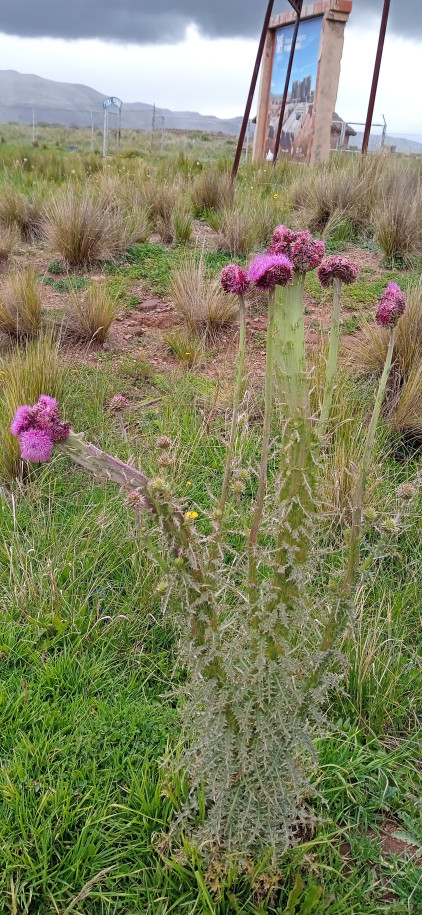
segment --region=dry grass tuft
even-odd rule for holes
[[[136,240],[136,232],[131,222],[113,200],[108,203],[86,190],[79,194],[70,186],[66,191],[51,202],[45,220],[45,236],[52,248],[63,257],[70,266],[94,263],[99,260],[112,259],[126,251]]]
[[[237,298],[226,294],[222,289],[218,278],[209,276],[205,269],[203,256],[198,257],[193,254],[184,259],[178,268],[173,271],[170,287],[170,294],[173,300],[176,311],[190,328],[201,328],[208,332],[232,322],[238,312],[238,305]]]
[[[40,287],[37,281],[37,274],[32,267],[20,269],[10,275],[0,290],[0,330],[14,337],[30,337],[38,334],[41,328],[42,317],[41,308],[41,296]]]
[[[20,235],[17,226],[0,225],[0,262],[8,259],[20,241]]]
[[[0,455],[0,478],[5,482],[22,475],[23,467],[20,457],[19,442],[9,431],[11,422],[18,405],[35,403],[41,394],[48,394],[60,400],[62,396],[66,372],[58,347],[58,343],[47,336],[26,344],[25,348],[16,348],[1,364],[0,413],[0,437],[2,444]]]
[[[222,210],[220,215],[219,226],[220,230],[219,237],[219,249],[228,250],[233,257],[248,256],[257,248],[266,246],[269,242],[274,228],[274,209],[269,201],[258,198],[252,199],[248,198]]]
[[[74,293],[70,296],[67,311],[69,322],[69,329],[82,339],[103,344],[107,337],[111,326],[120,311],[118,296],[112,295],[104,283],[93,283],[82,297]]]
[[[206,170],[196,177],[193,183],[191,191],[191,197],[195,214],[200,215],[206,210],[211,210],[218,211],[225,208],[230,207],[233,202],[234,189],[229,175],[219,173],[212,170]]]
[[[43,215],[43,206],[41,200],[36,197],[30,199],[20,192],[12,185],[3,184],[1,188],[0,199],[0,222],[3,226],[16,229],[22,238],[27,239],[31,239],[40,235],[42,231]]]
[[[373,214],[373,224],[377,240],[387,259],[393,262],[400,257],[405,263],[412,255],[422,253],[422,192],[414,169],[396,169],[383,179],[381,193]]]
[[[170,350],[180,362],[190,368],[199,364],[204,359],[205,347],[204,335],[192,330],[190,326],[186,326],[182,329],[164,335],[164,341]]]
[[[291,204],[295,213],[295,221],[300,229],[306,226],[312,231],[324,232],[329,224],[333,225],[344,219],[348,219],[356,229],[366,230],[376,198],[378,184],[384,161],[382,157],[370,156],[363,162],[359,159],[333,160],[329,167],[311,170],[302,174],[291,186],[290,194]]]

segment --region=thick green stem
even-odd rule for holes
[[[320,423],[319,430],[321,438],[325,436],[329,419],[333,397],[337,367],[340,330],[341,290],[342,286],[341,281],[338,277],[334,277],[333,288],[333,303],[330,336],[329,351],[327,364],[325,388],[320,417]]]
[[[237,430],[239,405],[241,399],[244,374],[245,351],[246,335],[246,310],[244,297],[239,294],[240,318],[239,343],[236,372],[232,419],[229,444],[227,449],[224,473],[221,494],[218,506],[221,520],[219,527],[219,533],[221,534],[224,512],[232,467],[233,456]]]
[[[379,384],[369,428],[367,434],[365,448],[359,478],[357,483],[353,501],[352,516],[347,566],[342,585],[342,594],[348,596],[353,586],[358,569],[359,563],[360,544],[362,531],[362,517],[367,478],[370,466],[375,439],[375,436],[392,361],[396,330],[394,326],[391,330],[384,368]]]
[[[275,363],[277,387],[284,425],[283,448],[283,461],[278,499],[280,508],[277,539],[275,568],[273,580],[278,598],[290,609],[298,597],[295,567],[304,563],[308,555],[311,523],[315,508],[315,455],[310,410],[309,387],[306,368],[304,317],[303,311],[304,273],[295,273],[292,285],[280,290],[280,300],[275,309]]]
[[[269,291],[268,308],[268,317],[266,363],[264,420],[263,424],[261,457],[257,495],[249,538],[249,577],[251,593],[255,592],[257,574],[255,553],[259,530],[262,517],[267,480],[272,415],[273,409],[273,378],[274,356],[274,331],[275,309],[275,289]]]

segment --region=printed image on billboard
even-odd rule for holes
[[[312,138],[314,115],[314,104],[323,21],[323,16],[302,22],[299,28],[281,136],[279,156],[286,155],[299,159],[306,159]],[[274,150],[279,117],[294,29],[293,24],[276,29],[275,47],[270,94],[267,135],[264,154],[270,158]]]

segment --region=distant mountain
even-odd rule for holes
[[[403,153],[422,154],[422,143],[414,140],[405,136],[401,137],[395,137],[386,135],[385,142],[385,147],[395,147],[395,150],[399,153]],[[359,149],[361,148],[363,139],[363,132],[358,132],[355,137],[351,138],[350,143],[350,148],[355,147]],[[374,150],[380,148],[380,135],[370,137],[369,148]]]
[[[95,127],[101,127],[103,123],[102,101],[109,96],[84,85],[59,82],[28,74],[22,74],[13,70],[0,70],[0,123],[16,122],[24,124],[39,123],[57,124],[61,126],[91,126],[92,120]],[[242,118],[223,119],[188,111],[176,112],[140,102],[123,104],[121,115],[121,127],[125,128],[150,130],[154,119],[156,129],[167,128],[213,132],[219,132],[233,136],[238,136]]]

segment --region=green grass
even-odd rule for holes
[[[371,562],[343,648],[346,661],[343,689],[330,695],[329,734],[319,741],[319,766],[314,804],[320,821],[314,835],[301,836],[298,846],[273,865],[269,859],[223,874],[208,867],[187,839],[168,838],[188,786],[166,776],[162,757],[179,753],[180,727],[174,687],[186,674],[175,666],[176,633],[172,624],[172,601],[164,615],[156,588],[167,568],[158,562],[160,539],[148,525],[141,531],[115,486],[101,487],[62,456],[32,470],[27,483],[0,490],[0,908],[6,915],[235,915],[420,915],[422,904],[420,853],[422,846],[421,772],[422,648],[419,632],[422,601],[421,496],[405,512],[396,495],[398,484],[417,477],[419,456],[411,446],[384,431],[380,436],[369,496],[375,519],[367,524],[361,557]],[[91,441],[154,476],[159,468],[155,439],[163,433],[172,439],[170,476],[175,493],[186,509],[198,511],[198,530],[209,534],[203,515],[214,507],[222,476],[229,419],[227,392],[192,370],[161,376],[144,358],[141,342],[134,357],[95,352],[89,365],[71,364],[63,398],[64,416]],[[88,180],[103,168],[101,157],[89,155],[89,132],[80,133],[81,154],[67,153],[70,131],[45,131],[46,151],[28,146],[30,128],[9,125],[0,152],[0,165],[19,189],[30,194],[35,180],[48,188],[70,180]],[[233,142],[193,136],[172,137],[164,159],[133,131],[121,140],[129,156],[109,164],[117,173],[123,164],[139,180],[144,167],[192,179],[211,161],[226,172]],[[186,248],[145,243],[134,246],[117,264],[102,264],[108,287],[128,309],[138,304],[131,287],[139,279],[151,295],[167,296],[172,271]],[[372,310],[389,280],[405,286],[419,277],[420,265],[416,260],[408,271],[385,269],[381,278],[364,269],[358,283],[344,291],[343,331],[354,333],[361,317],[346,310]],[[335,514],[314,544],[312,585],[316,611],[324,604],[326,589],[343,562],[345,521]],[[288,218],[283,202],[290,181],[298,176],[298,167],[282,162],[276,169],[248,164],[240,170],[239,190],[245,197],[270,198],[279,193],[280,221]],[[243,505],[255,497],[260,425],[253,414],[242,432],[239,457],[247,476]],[[350,391],[354,435],[362,434],[373,390],[353,386]],[[383,851],[386,822],[407,836],[416,852],[401,858]],[[89,278],[61,276],[61,264],[52,261],[46,282],[59,292],[85,289]],[[357,240],[345,219],[328,241],[328,251],[340,251]],[[225,253],[203,252],[208,271],[215,276],[231,259]],[[331,297],[309,273],[306,288],[315,303],[329,302]],[[400,513],[403,523],[397,535],[386,538],[381,522]],[[112,396],[121,393],[128,401],[121,419],[107,408]],[[244,533],[228,523],[230,548],[244,549]],[[263,349],[264,334],[255,334],[251,344]],[[17,171],[12,163],[25,157],[30,164]],[[273,475],[277,453],[269,461]]]

